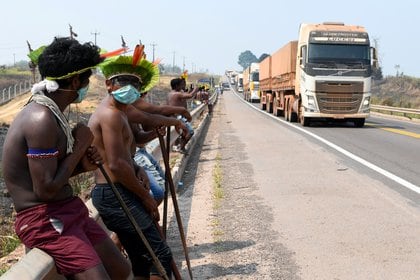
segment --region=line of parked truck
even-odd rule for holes
[[[298,40],[289,42],[263,60],[259,63],[252,63],[241,73],[236,74],[234,83],[238,92],[243,92],[244,99],[250,102],[260,102],[261,109],[278,116],[282,116],[289,122],[299,121],[303,126],[308,126],[314,119],[339,119],[353,122],[356,127],[363,127],[370,110],[371,84],[372,71],[377,67],[377,60],[376,51],[370,44],[369,36],[364,27],[333,22],[327,22],[320,24],[301,24],[299,29]]]

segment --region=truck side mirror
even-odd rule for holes
[[[371,48],[371,52],[372,62],[372,66],[374,69],[378,69],[379,68],[378,61],[377,53],[376,48],[372,47]]]

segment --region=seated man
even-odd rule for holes
[[[172,256],[170,248],[161,236],[156,224],[159,219],[159,214],[156,201],[149,194],[148,180],[141,167],[137,166],[133,160],[133,153],[132,149],[135,137],[130,124],[131,120],[128,115],[129,109],[135,116],[139,111],[131,106],[140,96],[140,92],[144,91],[151,82],[151,71],[157,71],[156,67],[140,56],[138,61],[130,56],[120,56],[107,59],[100,67],[106,78],[108,94],[93,113],[88,124],[94,136],[94,143],[104,159],[104,168],[120,193],[155,254],[164,268],[165,272],[159,271],[159,267],[152,263],[150,253],[123,210],[115,196],[110,184],[101,172],[95,171],[95,181],[96,185],[92,191],[92,201],[101,216],[104,223],[109,229],[117,234],[130,259],[134,276],[143,279],[161,279],[164,272],[170,279],[172,272],[171,264]]]
[[[16,117],[9,129],[3,148],[2,168],[7,189],[12,197],[17,215],[15,225],[16,233],[27,248],[40,248],[53,257],[58,272],[72,279],[126,279],[130,273],[130,266],[104,231],[89,215],[86,205],[74,192],[69,183],[69,178],[83,172],[94,170],[103,159],[92,144],[93,136],[89,128],[80,123],[72,130],[63,112],[72,102],[80,102],[87,92],[91,70],[101,61],[98,48],[92,44],[81,44],[72,38],[57,38],[39,54],[33,53],[31,60],[38,62],[39,73],[44,80],[33,86],[31,100]]]

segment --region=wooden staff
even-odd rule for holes
[[[167,178],[165,181],[165,182],[164,204],[163,205],[163,214],[162,227],[163,235],[166,240],[167,232],[167,217],[168,199],[169,185]],[[170,147],[170,126],[168,126],[166,136],[167,134],[166,140],[167,138],[167,147]],[[169,175],[170,177],[170,169],[169,169],[165,167],[165,177],[168,178]],[[164,158],[166,156],[162,155],[166,152],[161,148],[162,157]],[[167,149],[167,157],[169,160],[169,149]],[[158,131],[157,130],[158,135],[160,135]],[[169,174],[166,173],[169,172]]]
[[[160,261],[157,257],[150,245],[140,228],[138,224],[125,203],[121,196],[121,195],[104,168],[102,164],[98,164],[98,166],[103,175],[113,191],[125,213],[133,226],[140,237],[143,243],[147,249],[152,258],[154,263],[160,274],[165,280],[169,280],[169,277],[167,275],[165,270],[162,265]]]
[[[166,179],[168,183],[170,190],[173,204],[176,216],[179,231],[181,239],[183,245],[184,253],[189,273],[190,279],[193,279],[191,267],[186,242],[183,226],[177,201],[175,188],[170,170],[169,159],[169,153],[168,155],[169,145],[166,149],[163,137],[157,130],[157,133],[165,166]]]

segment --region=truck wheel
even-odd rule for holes
[[[297,114],[296,112],[292,112],[290,109],[290,117],[289,115],[290,122],[296,122],[298,121]]]
[[[285,121],[289,121],[289,107],[288,109],[289,105],[287,99],[285,102],[284,115],[284,117]]]
[[[265,111],[266,109],[266,104],[262,103],[261,104],[261,110]]]
[[[308,117],[300,116],[300,121],[301,125],[305,127],[310,126],[311,119]]]
[[[364,126],[365,122],[365,119],[363,118],[359,118],[361,119],[354,119],[354,123],[355,127],[356,127],[360,128]]]
[[[267,111],[268,113],[272,113],[273,111],[273,104],[274,103],[271,102],[267,103]]]
[[[299,121],[302,126],[307,127],[305,126],[310,126],[311,118],[309,117],[304,117],[303,114],[304,109],[301,105],[299,112]]]

